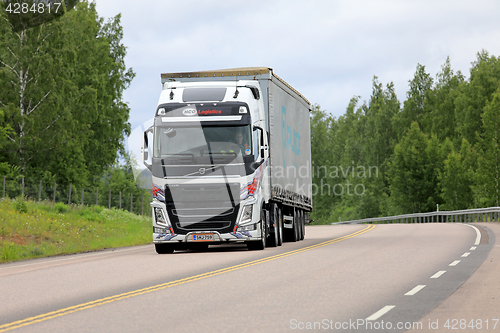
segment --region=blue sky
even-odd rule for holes
[[[153,0],[140,2],[129,0],[96,0],[97,11],[101,17],[108,18],[121,13],[124,33],[123,43],[127,48],[126,65],[136,71],[136,77],[123,96],[131,108],[130,122],[133,129],[152,118],[161,89],[160,72],[194,71],[240,67],[267,66],[310,100],[336,117],[342,116],[352,96],[361,96],[361,101],[369,99],[372,91],[372,80],[375,75],[383,85],[393,81],[400,102],[405,100],[408,83],[412,78],[419,62],[434,78],[449,55],[452,69],[466,75],[478,52],[484,49],[496,56],[500,56],[500,1],[496,0],[418,0],[357,1],[313,0],[264,0],[246,1],[224,0]]]

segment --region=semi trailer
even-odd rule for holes
[[[157,253],[162,254],[182,249],[201,249],[217,244],[245,243],[250,250],[261,250],[268,246],[280,246],[283,241],[298,241],[304,239],[306,224],[312,211],[310,125],[309,113],[311,109],[309,101],[266,66],[206,71],[161,74],[162,89],[155,113],[154,124],[145,131],[141,149],[142,162],[152,172],[152,198],[153,240]]]

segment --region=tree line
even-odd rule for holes
[[[117,190],[127,191],[135,185],[130,162],[125,158],[125,166],[117,162],[119,156],[125,156],[124,138],[130,134],[129,107],[123,100],[123,93],[135,76],[133,70],[125,66],[126,47],[122,44],[123,32],[118,15],[105,21],[97,12],[93,2],[72,0],[63,3],[60,15],[39,19],[39,13],[33,11],[24,16],[7,11],[7,5],[15,1],[0,1],[0,175],[12,179],[24,178],[35,183],[72,185],[80,188],[106,186],[113,182],[119,182]],[[30,4],[41,2],[27,0]]]
[[[311,114],[312,161],[313,179],[313,218],[327,222],[411,213],[428,212],[438,210],[453,210],[499,206],[500,148],[500,59],[482,50],[471,65],[469,78],[452,69],[448,57],[435,78],[425,71],[425,66],[418,64],[403,103],[398,100],[392,82],[384,86],[374,77],[370,99],[361,104],[359,96],[352,97],[344,115],[334,118],[316,104]]]

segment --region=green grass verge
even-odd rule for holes
[[[0,263],[33,258],[89,251],[110,248],[148,244],[152,242],[152,225],[150,216],[139,216],[123,210],[104,208],[100,206],[70,206],[60,203],[40,202],[42,203],[27,201],[21,198],[0,200]]]

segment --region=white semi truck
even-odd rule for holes
[[[152,173],[152,195],[153,241],[158,254],[170,253],[178,249],[206,248],[211,244],[246,243],[250,250],[261,250],[268,246],[280,246],[283,241],[298,241],[303,239],[312,207],[311,187],[310,104],[306,98],[266,67],[252,67],[209,71],[161,74],[162,90],[156,110],[153,126],[145,131],[141,154],[145,165]]]

